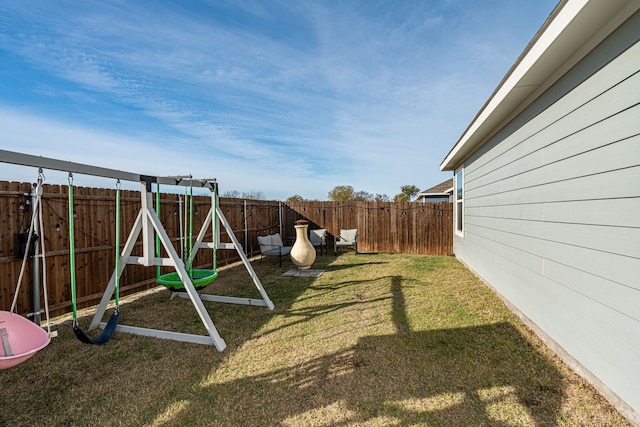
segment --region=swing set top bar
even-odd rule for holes
[[[176,177],[157,177],[139,174],[113,169],[89,165],[73,162],[9,151],[0,149],[0,162],[5,163],[60,171],[129,181],[146,183],[149,190],[152,183],[180,186],[204,187],[205,188],[214,189],[215,185],[215,179],[199,180],[182,176]]]

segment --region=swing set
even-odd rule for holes
[[[197,180],[180,177],[156,177],[3,150],[0,150],[0,162],[60,171],[69,172],[69,210],[71,286],[73,313],[73,330],[80,341],[90,344],[105,344],[115,331],[172,340],[215,346],[219,352],[226,348],[225,340],[219,334],[202,301],[261,306],[273,311],[274,306],[218,204],[218,186],[215,180]],[[100,335],[92,340],[78,325],[77,314],[73,209],[73,173],[116,179],[116,260],[115,267],[88,329],[102,328]],[[157,282],[172,291],[172,295],[190,299],[206,330],[208,335],[199,335],[133,326],[120,324],[119,293],[119,279],[127,265],[157,266],[172,267],[176,271],[157,276]],[[159,211],[159,187],[162,185],[205,188],[211,192],[211,206],[194,243],[190,244],[189,252],[186,261],[178,255],[153,205],[152,189],[155,184],[158,201],[155,205]],[[50,337],[41,327],[14,313],[15,299],[11,314],[0,310],[0,328],[2,343],[0,347],[0,369],[20,363],[48,344]],[[198,294],[198,290],[210,284],[218,275],[216,261],[217,250],[236,250],[261,297],[249,298]],[[120,251],[120,180],[140,183],[141,207],[124,245]],[[214,263],[212,270],[193,269],[192,265],[198,251],[204,248],[213,249]],[[102,322],[107,306],[115,295],[115,309],[107,323]],[[132,256],[133,248],[141,237],[142,241],[142,256]],[[231,242],[220,242],[220,225],[226,230]],[[214,229],[212,241],[204,241],[210,228]],[[31,343],[31,335],[43,337]],[[194,215],[191,196],[190,216]],[[161,247],[165,252],[167,257],[161,257]],[[25,324],[29,325],[30,331],[24,332]],[[41,239],[43,256],[45,239]],[[41,198],[42,190],[39,185],[38,190]],[[45,287],[45,303],[48,318]]]

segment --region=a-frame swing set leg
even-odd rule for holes
[[[114,271],[105,291],[91,324],[90,329],[102,325],[101,320],[108,304],[115,290],[115,274],[121,275],[125,264],[157,265],[170,266],[174,267],[184,285],[186,291],[201,319],[209,335],[205,336],[123,325],[118,325],[116,331],[166,339],[203,344],[214,345],[219,352],[226,348],[226,343],[220,336],[202,302],[187,272],[184,264],[173,247],[165,230],[156,215],[151,203],[150,196],[143,184],[142,207],[121,254],[120,271]],[[140,257],[130,257],[131,253],[140,234],[143,233],[143,246],[147,255],[147,248],[153,248],[154,240],[149,226],[153,227],[169,257],[164,259],[156,258],[151,259],[147,256]]]
[[[105,325],[101,320],[108,304],[114,293],[116,274],[121,276],[126,264],[174,266],[187,292],[176,293],[183,298],[189,298],[193,304],[207,330],[209,337],[197,335],[122,325],[118,325],[116,331],[173,340],[213,345],[221,352],[227,345],[220,336],[202,302],[207,301],[260,306],[273,310],[274,306],[224,215],[217,203],[215,191],[212,195],[212,206],[198,235],[190,261],[194,258],[199,248],[235,249],[242,261],[262,299],[234,297],[204,294],[198,294],[186,270],[184,261],[177,254],[164,228],[160,222],[151,204],[150,197],[143,185],[143,205],[134,224],[120,256],[120,270],[113,272],[90,326],[90,330]],[[154,241],[153,228],[170,258],[154,258],[148,249],[153,246],[147,243]],[[143,234],[143,247],[145,248],[143,257],[132,257],[131,253],[141,233]],[[219,243],[218,221],[223,225],[232,243]],[[204,242],[204,237],[212,224],[214,242]]]
[[[231,239],[234,247],[237,253],[241,258],[246,269],[250,275],[255,285],[263,299],[265,306],[270,310],[274,310],[274,305],[267,294],[264,288],[247,257],[241,245],[237,239],[229,223],[228,223],[219,206],[217,208],[217,214],[220,221],[223,225],[227,233]]]
[[[270,310],[274,310],[274,304],[270,299],[247,257],[241,245],[237,239],[230,225],[226,219],[221,209],[212,202],[212,207],[208,213],[197,237],[192,254],[191,253],[190,261],[194,259],[199,248],[226,249],[235,249],[243,263],[262,299],[221,296],[217,295],[203,294],[199,295],[201,299],[207,301],[258,306],[262,306],[266,307]],[[216,216],[220,223],[221,222],[232,242],[230,243],[220,243],[217,224],[213,221]],[[203,241],[207,231],[213,223],[213,238],[216,243]],[[178,291],[177,295],[181,297],[186,298],[184,293]],[[215,209],[216,215],[212,215]],[[211,197],[216,197],[215,194]]]

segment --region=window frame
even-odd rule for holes
[[[454,180],[454,185],[455,189],[454,193],[455,197],[455,201],[454,228],[455,234],[461,237],[464,237],[464,228],[465,230],[464,218],[464,166],[455,171]]]

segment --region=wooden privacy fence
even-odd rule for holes
[[[452,204],[447,202],[429,203],[363,202],[306,201],[298,203],[290,203],[286,206],[284,223],[289,229],[297,219],[304,218],[312,222],[311,228],[323,228],[328,230],[329,247],[333,248],[333,237],[340,234],[340,229],[358,229],[358,251],[365,252],[405,253],[433,255],[448,255],[453,253],[453,213]]]
[[[98,303],[115,267],[115,189],[103,189],[74,187],[74,205],[76,273],[79,308]],[[42,198],[44,238],[49,302],[52,315],[64,314],[71,309],[69,254],[68,187],[45,184]],[[0,182],[0,309],[9,310],[11,305],[22,262],[19,251],[18,236],[28,231],[31,215],[31,183]],[[256,235],[278,232],[279,216],[278,202],[250,201],[221,198],[219,204],[238,239],[247,249],[250,256],[259,253]],[[183,253],[185,239],[179,237],[188,235],[184,222],[188,215],[183,195],[178,194],[161,194],[159,216],[178,253]],[[121,278],[121,294],[126,295],[155,287],[156,268],[128,264]],[[140,192],[121,190],[121,242],[124,243],[140,209]],[[23,314],[32,311],[32,261],[29,259],[18,298],[17,311]],[[210,196],[195,196],[193,211],[193,228],[194,240],[211,206]],[[209,250],[199,250],[193,267],[212,267],[213,253]],[[241,260],[234,250],[219,250],[217,256],[218,266]],[[132,256],[142,256],[142,244],[139,240]],[[225,231],[221,227],[221,242],[231,242]],[[211,228],[204,240],[212,241]],[[161,273],[169,272],[170,268],[163,268]]]
[[[257,236],[280,232],[285,239],[293,240],[295,236],[294,221],[303,217],[311,221],[311,228],[327,228],[329,248],[333,248],[333,238],[341,228],[359,228],[359,250],[363,252],[393,252],[444,255],[452,253],[452,208],[450,203],[419,204],[415,203],[322,202],[306,202],[290,204],[274,201],[220,198],[220,207],[235,234],[248,256],[259,255]],[[97,305],[115,267],[115,189],[74,187],[75,234],[77,291],[79,307]],[[51,315],[56,316],[71,310],[69,258],[68,186],[45,185],[43,197],[43,233],[45,240],[48,292]],[[19,255],[18,235],[28,231],[31,215],[31,184],[0,181],[0,309],[9,311],[23,259]],[[185,236],[184,219],[187,213],[182,194],[161,194],[159,217],[179,254],[182,250]],[[155,287],[156,268],[128,264],[121,278],[121,294],[126,295]],[[121,190],[121,243],[125,242],[140,208],[140,192]],[[32,263],[29,259],[18,300],[17,311],[25,315],[33,310]],[[210,196],[195,196],[194,200],[193,233],[197,234],[211,206]],[[211,268],[213,260],[212,250],[200,250],[193,267]],[[217,256],[218,266],[240,260],[235,250],[219,250]],[[142,256],[142,242],[137,243],[133,256]],[[221,242],[231,242],[225,231],[221,227]],[[212,240],[211,229],[205,239]],[[162,273],[170,270],[163,267]]]

